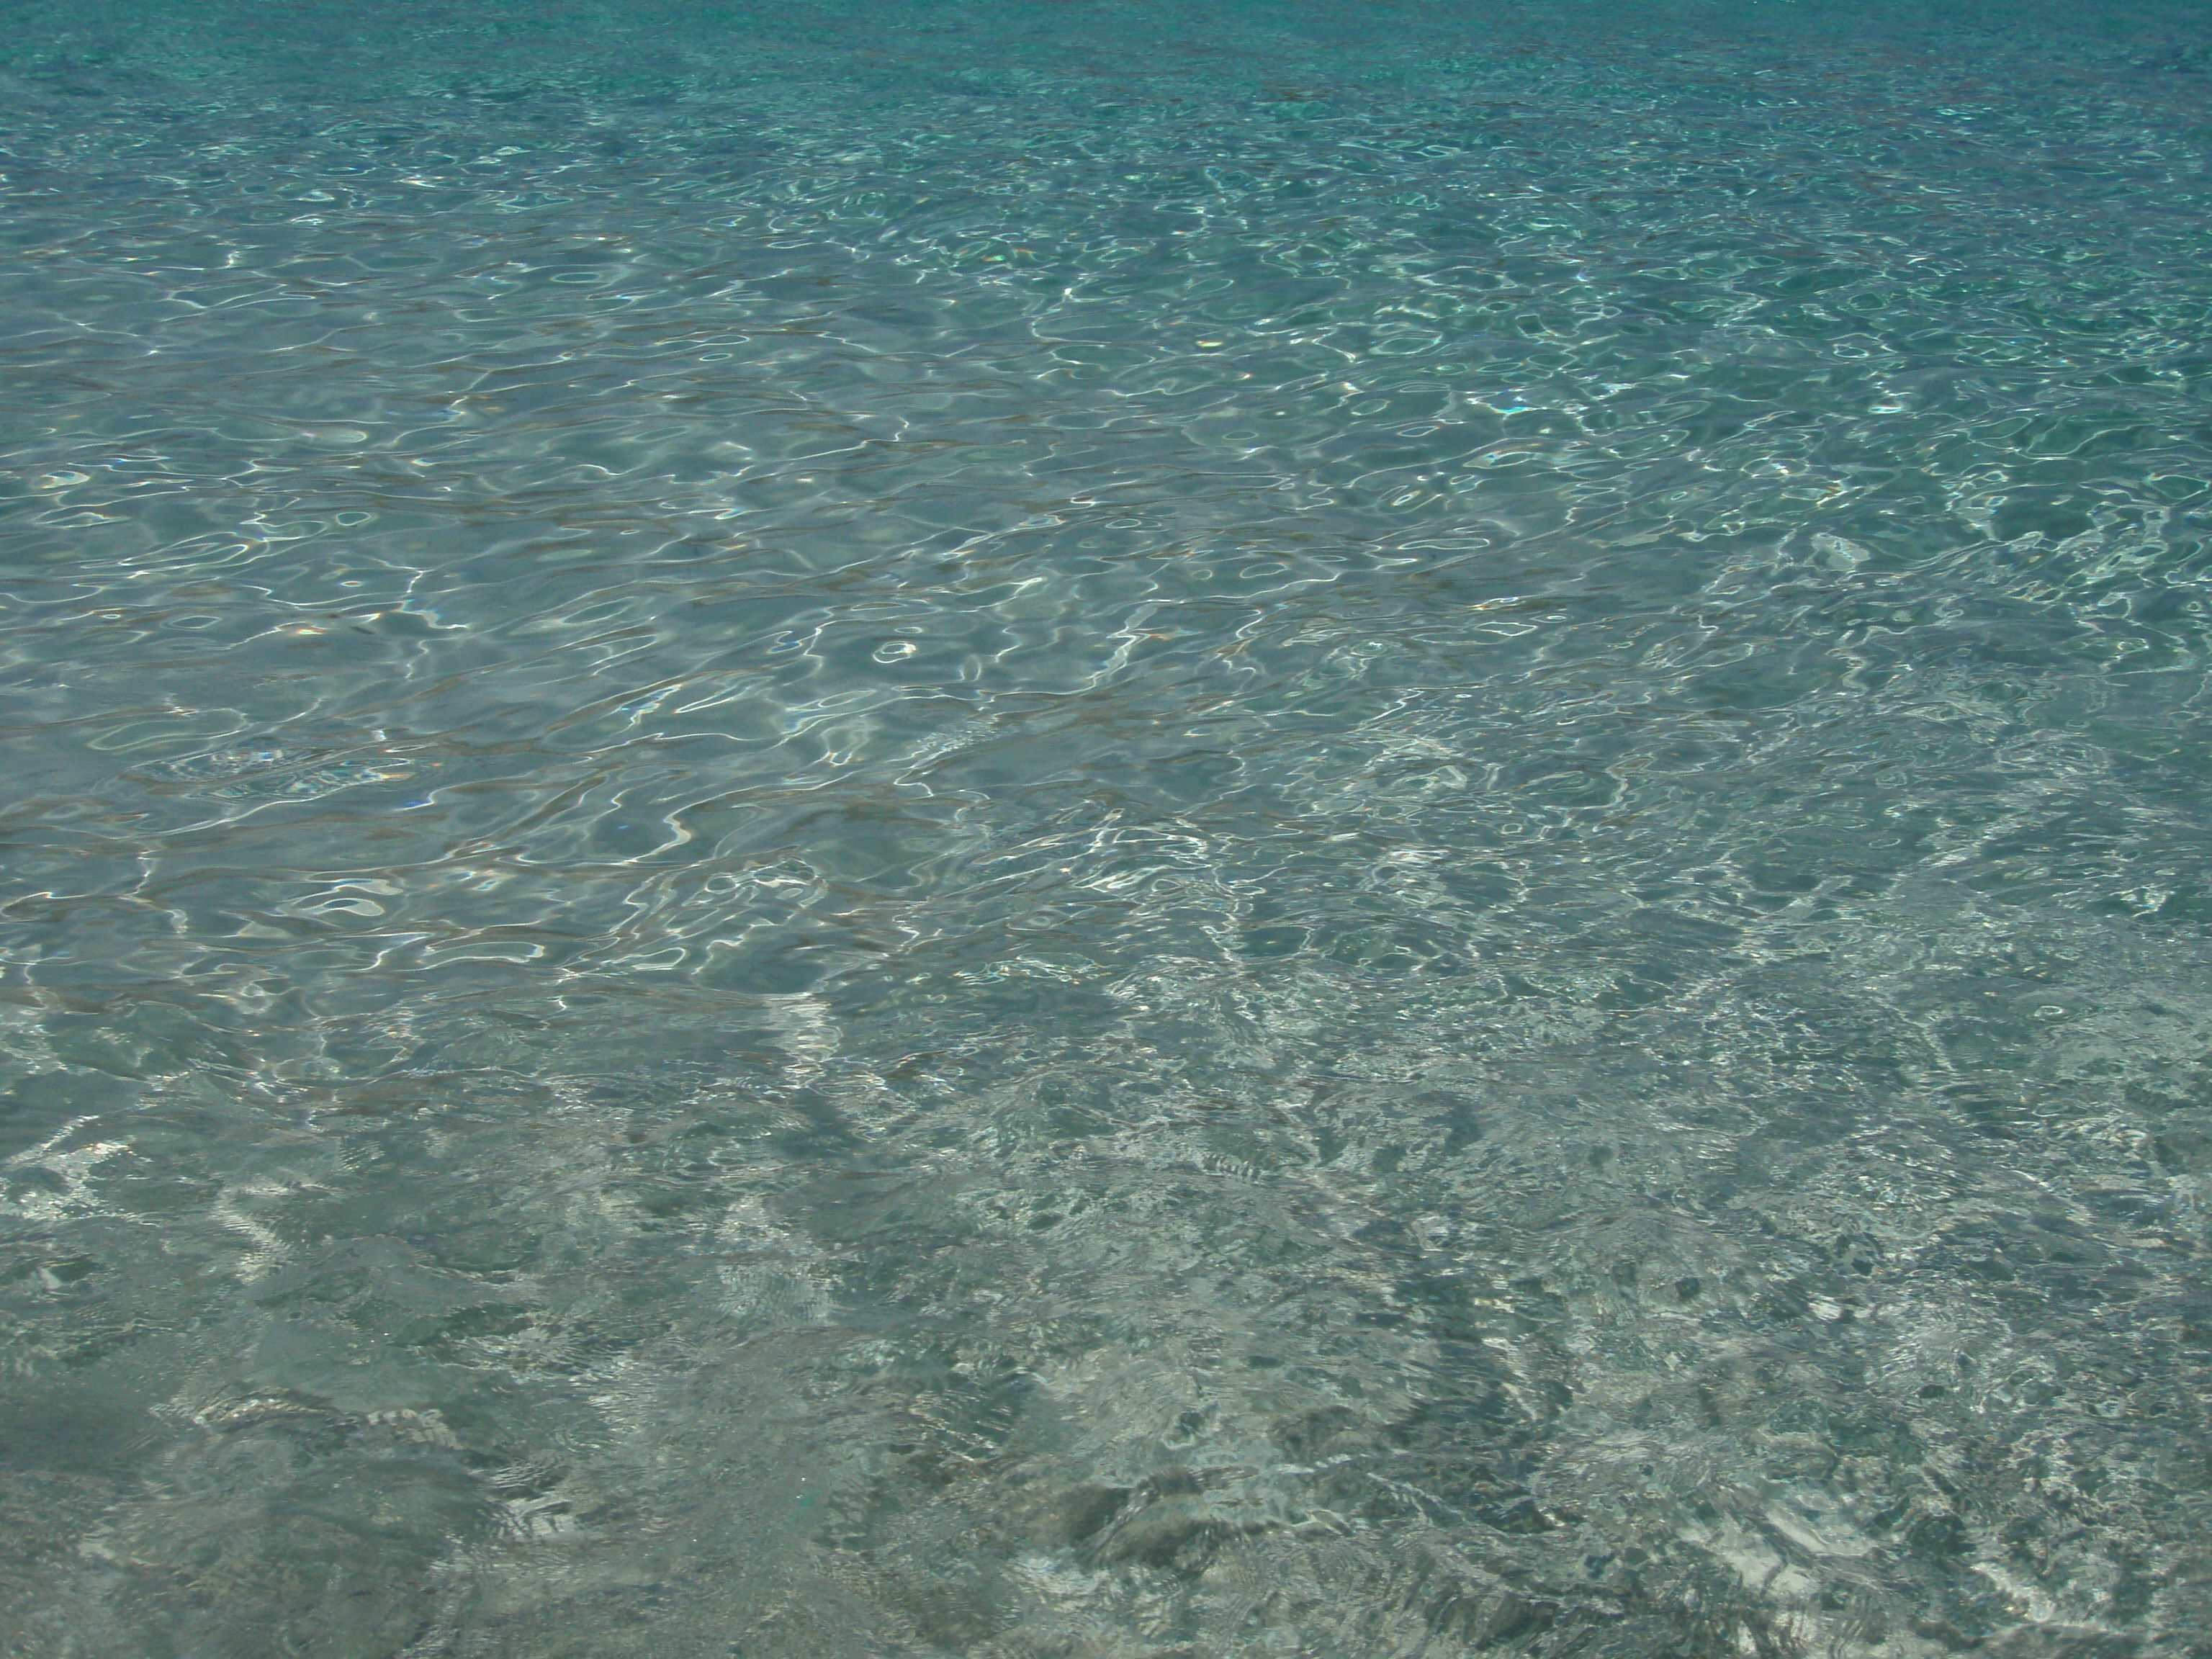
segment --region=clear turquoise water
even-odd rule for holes
[[[2200,1658],[2212,1650],[2206,1177],[2212,1170],[2212,21],[2185,5],[1041,4],[21,3],[0,35],[0,1652],[45,1659],[1440,1659],[1475,1652],[1600,1659]]]

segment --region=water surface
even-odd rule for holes
[[[2205,1180],[2212,1167],[2212,27],[2181,4],[1165,3],[22,1],[1,39],[0,511],[0,1651],[33,1659],[994,1659],[2202,1658],[2212,1644]]]

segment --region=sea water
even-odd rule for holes
[[[17,0],[0,36],[0,1651],[32,1659],[1451,1659],[2203,1656],[2212,1649],[2212,1277],[2203,1205],[2212,1142],[2212,22],[2191,4],[1642,0]]]

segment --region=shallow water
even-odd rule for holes
[[[2212,1650],[2206,1174],[2212,1170],[2212,26],[2187,6],[1065,4],[24,3],[0,41],[4,932],[0,932],[0,1651],[43,1659],[926,1659],[2203,1656]]]

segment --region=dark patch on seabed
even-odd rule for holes
[[[27,1659],[2204,1659],[2212,1655],[2211,1292],[2203,1196],[2212,1175],[2212,174],[2206,14],[2156,4],[827,3],[17,3],[0,35],[0,1654]]]

